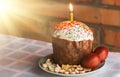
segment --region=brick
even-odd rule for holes
[[[69,5],[64,3],[58,2],[48,1],[46,2],[42,2],[42,6],[41,4],[38,8],[34,9],[33,8],[34,13],[35,13],[39,15],[52,16],[62,18],[68,18],[69,16],[69,6],[68,8]]]
[[[101,0],[102,4],[113,5],[115,4],[115,0],[102,0],[102,2]]]
[[[82,20],[83,21],[96,23],[100,23],[100,13],[98,12],[100,12],[99,9],[99,8],[94,7],[90,6],[78,5],[77,4],[74,8],[74,15],[77,20]]]
[[[64,3],[53,2],[51,1],[50,3],[48,2],[42,4],[45,6],[41,7],[40,7],[34,10],[35,13],[39,15],[43,15],[48,16],[56,17],[60,18],[69,19],[69,8],[68,4]],[[82,5],[73,4],[74,10],[74,17],[76,20],[80,20],[89,22],[100,23],[100,19],[99,8],[94,7],[90,6]]]
[[[105,45],[106,44],[114,46],[119,47],[120,47],[120,31],[108,29],[104,29],[104,35],[105,35],[103,39]]]
[[[63,0],[63,2],[67,1],[68,4],[68,2],[75,3],[88,3],[86,4],[91,3],[96,2],[93,0]]]
[[[100,10],[101,16],[101,23],[104,24],[118,26],[120,26],[120,11],[118,10],[104,9],[101,8]]]
[[[120,0],[115,0],[115,4],[116,6],[120,6]]]
[[[73,2],[87,2],[85,3],[90,2],[93,0],[76,0]]]
[[[88,0],[75,0],[81,2],[86,2],[90,0]]]

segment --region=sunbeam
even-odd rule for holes
[[[45,6],[45,4],[40,3],[41,1],[38,2],[38,0],[0,0],[0,30],[5,29],[6,32],[14,34],[19,34],[19,32],[16,27],[17,27],[15,23],[17,22],[15,21],[20,22],[17,24],[28,24],[25,26],[27,26],[32,23],[30,23],[24,20],[25,18],[26,20],[26,18],[31,20],[38,21],[38,22],[41,21],[41,20],[37,14],[36,12],[35,14],[35,10],[41,7],[43,6],[41,5]]]

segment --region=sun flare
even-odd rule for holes
[[[0,0],[0,15],[5,13],[9,11],[9,10],[13,8],[10,8],[14,5],[10,4],[12,3],[7,0]]]
[[[38,2],[36,1],[38,0],[0,0],[0,32],[3,31],[5,32],[6,31],[9,33],[14,33],[18,34],[19,33],[16,27],[17,27],[16,24],[27,24],[28,27],[29,24],[31,24],[26,21],[24,20],[27,19],[31,19],[37,21],[41,20],[37,17],[39,16],[35,14],[35,9],[41,7],[40,3]],[[17,23],[18,22],[20,23]]]

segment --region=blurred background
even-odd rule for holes
[[[120,0],[0,0],[0,34],[5,34],[12,35],[20,37],[28,38],[32,39],[41,40],[49,42],[51,42],[51,36],[53,29],[53,27],[58,23],[67,20],[69,20],[69,8],[68,4],[71,2],[73,4],[74,10],[74,20],[81,21],[85,23],[91,28],[94,33],[95,40],[94,42],[94,46],[98,46],[100,45],[107,46],[110,50],[111,51],[115,52],[116,51],[120,52]]]

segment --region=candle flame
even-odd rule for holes
[[[73,7],[71,3],[70,2],[69,7],[70,11],[73,11]]]

